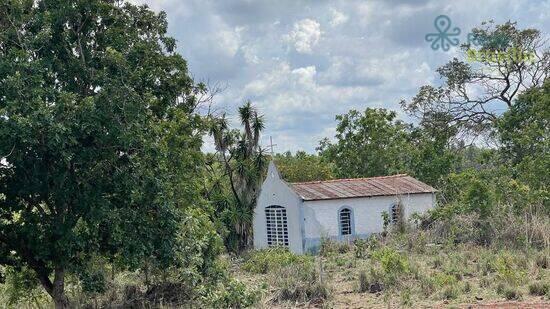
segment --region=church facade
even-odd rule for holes
[[[348,241],[358,238],[365,238],[374,233],[382,233],[384,225],[383,212],[387,214],[390,222],[395,223],[399,220],[408,220],[413,213],[422,214],[435,206],[435,189],[419,180],[404,174],[389,176],[294,183],[287,183],[280,176],[274,163],[270,162],[267,177],[263,183],[254,213],[253,227],[254,231],[254,248],[259,249],[277,246],[287,247],[292,252],[299,254],[318,251],[322,239],[329,238],[338,241]]]

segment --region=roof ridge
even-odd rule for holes
[[[399,174],[382,176],[364,177],[356,178],[344,178],[340,179],[322,180],[313,181],[301,182],[293,182],[289,184],[309,184],[322,183],[333,182],[350,181],[367,180],[371,179],[375,179],[392,178],[409,176],[408,174],[404,173],[403,174]]]

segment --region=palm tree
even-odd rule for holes
[[[225,114],[218,118],[213,118],[210,133],[214,138],[216,149],[224,170],[225,175],[228,180],[231,193],[230,203],[224,213],[224,219],[230,231],[225,245],[240,251],[250,246],[252,242],[252,224],[254,208],[261,183],[262,176],[267,166],[267,158],[259,144],[260,135],[265,126],[263,115],[259,115],[256,110],[248,100],[244,105],[239,108],[239,117],[243,128],[242,132],[236,129],[230,130]]]

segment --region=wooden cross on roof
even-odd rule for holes
[[[277,146],[277,144],[273,144],[272,137],[271,135],[270,138],[270,142],[269,149],[270,147],[271,156],[275,155],[274,154],[274,149],[273,151],[274,146]]]

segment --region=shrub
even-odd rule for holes
[[[292,264],[281,269],[271,277],[272,283],[277,289],[272,300],[273,302],[278,303],[288,301],[298,302],[325,301],[331,296],[331,290],[325,281],[321,281],[319,273],[316,270],[312,262],[302,265]]]
[[[443,287],[441,294],[442,298],[447,299],[455,299],[460,294],[460,290],[457,279],[455,276],[443,273],[438,273],[429,279],[428,279],[432,283],[424,282],[424,289],[430,288],[433,290],[434,287]]]
[[[471,291],[471,287],[472,289],[470,282],[466,281],[468,282],[465,282],[463,290],[466,293],[470,293]]]
[[[550,259],[547,254],[543,253],[542,253],[538,255],[536,259],[536,265],[540,268],[544,269],[548,269],[550,263]]]
[[[335,262],[338,267],[341,267],[345,265],[346,264],[346,260],[344,258],[340,257],[339,257],[335,259]]]
[[[481,288],[487,288],[491,286],[491,281],[486,277],[482,277],[479,282],[480,289]]]
[[[495,256],[489,252],[483,251],[482,251],[478,260],[477,266],[477,270],[481,272],[485,276],[492,272],[496,271],[495,260]]]
[[[337,250],[338,245],[335,241],[329,238],[322,238],[321,243],[319,251],[319,255],[325,257],[329,256],[337,252],[338,248]]]
[[[455,284],[445,287],[442,293],[443,298],[448,300],[457,298],[460,292],[458,286]]]
[[[338,253],[343,254],[351,251],[352,249],[352,245],[348,242],[338,242],[336,248],[337,246],[337,249]]]
[[[428,236],[426,232],[421,230],[415,230],[413,231],[408,233],[407,242],[407,249],[408,251],[413,252],[424,253],[426,250],[426,248],[428,240]]]
[[[518,300],[522,298],[522,297],[521,293],[517,287],[508,286],[504,288],[503,293],[504,297],[508,300]]]
[[[433,279],[436,286],[442,286],[455,285],[457,282],[457,280],[455,276],[447,274],[442,273],[438,273],[434,275]]]
[[[217,289],[213,295],[208,295],[208,299],[204,302],[214,308],[247,308],[252,306],[258,302],[259,298],[259,291],[247,289],[246,285],[236,280],[230,280],[222,287]]]
[[[403,255],[391,248],[386,247],[382,249],[375,251],[372,256],[372,259],[380,262],[384,271],[387,273],[397,272],[395,273],[403,273],[408,271],[409,265],[408,259]]]
[[[325,238],[321,240],[321,243],[319,253],[320,255],[326,257],[337,254],[341,254],[346,253],[352,250],[352,245],[349,241],[339,242],[329,238]]]
[[[368,246],[367,240],[363,239],[355,239],[353,243],[354,247],[354,253],[356,258],[364,258],[366,257],[367,249],[367,244]]]
[[[362,293],[366,292],[369,288],[369,283],[367,277],[367,275],[365,271],[361,271],[359,275],[359,285],[358,290],[361,294]]]
[[[509,254],[500,254],[497,258],[495,262],[497,271],[497,275],[500,279],[513,286],[517,286],[524,280],[526,275],[524,271],[518,268],[515,263],[515,257]]]
[[[278,270],[283,267],[293,264],[309,264],[313,263],[313,259],[311,256],[301,255],[296,255],[284,248],[272,248],[256,251],[251,251],[246,258],[242,268],[246,271],[253,273],[259,273],[264,274],[269,272]]]
[[[422,292],[425,297],[429,296],[434,293],[435,289],[435,285],[433,280],[430,279],[432,278],[427,277],[423,277],[421,278],[420,279],[420,287]]]
[[[550,292],[550,284],[546,282],[538,281],[531,283],[528,288],[529,288],[529,294],[537,296],[543,296]]]
[[[382,268],[384,274],[382,281],[387,285],[395,285],[398,281],[399,277],[405,274],[409,273],[409,262],[406,256],[403,255],[393,249],[388,247],[384,247],[383,249],[376,250],[372,255],[372,259],[379,262]]]
[[[49,301],[48,297],[38,285],[35,272],[25,267],[23,267],[18,270],[11,267],[7,267],[3,269],[4,283],[0,285],[0,296],[0,300],[5,297],[5,301],[4,305],[11,305],[23,303],[30,303],[39,299],[42,301]]]

